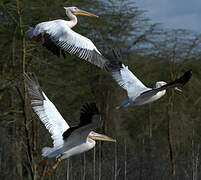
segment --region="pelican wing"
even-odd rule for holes
[[[152,96],[156,94],[160,91],[166,90],[170,88],[178,87],[183,86],[189,81],[192,75],[192,70],[188,70],[190,71],[185,72],[182,76],[175,80],[169,83],[158,88],[153,89],[148,91],[143,92],[141,95],[146,96]]]
[[[118,84],[128,92],[128,94],[134,92],[140,92],[145,89],[147,89],[147,88],[128,68],[128,66],[126,66],[123,64],[119,62],[119,66],[117,69],[117,63],[115,63],[114,67],[116,67],[111,70],[112,77],[116,80]],[[112,60],[110,66],[112,67],[114,62]]]
[[[103,126],[103,122],[101,118],[101,116],[95,103],[90,103],[92,104],[87,104],[83,105],[82,110],[81,108],[80,118],[80,122],[77,129],[72,133],[72,137],[75,136],[79,135],[80,142],[81,141],[86,141],[87,137],[91,131],[97,129],[97,128],[101,128]],[[71,139],[71,137],[68,138]]]
[[[73,31],[66,23],[66,21],[62,20],[54,20],[56,21],[52,21],[38,24],[35,28],[36,29],[30,28],[28,35],[31,39],[34,36],[39,36],[40,38],[40,33],[45,33],[45,40],[43,44],[47,49],[51,51],[55,54],[59,56],[61,52],[64,57],[65,57],[65,52],[66,52],[71,55],[75,55],[80,58],[89,62],[101,68],[105,68],[105,62],[107,61],[101,54],[95,46],[91,40]]]
[[[52,140],[53,138],[53,143],[54,147],[59,147],[63,145],[63,137],[62,135],[69,127],[65,120],[63,118],[54,105],[48,98],[42,90],[36,78],[33,75],[33,78],[31,78],[26,74],[24,74],[24,77],[28,91],[32,107],[35,112],[48,130],[51,135]]]
[[[95,103],[90,103],[92,104],[86,104],[82,107],[80,115],[80,121],[79,125],[74,127],[70,127],[67,131],[64,132],[63,137],[65,140],[70,141],[70,139],[74,139],[76,137],[83,141],[85,141],[89,133],[93,130],[99,127],[102,127],[103,123],[103,122],[100,115],[97,107]]]
[[[57,149],[48,155],[48,158],[51,158],[63,153],[70,149],[71,149],[77,146],[86,142],[87,138],[87,137],[91,131],[97,128],[102,127],[103,123],[101,119],[100,115],[96,106],[93,102],[92,104],[87,104],[82,107],[80,117],[80,123],[79,125],[74,127],[70,127],[65,133],[64,131],[63,137],[65,141],[64,146],[58,149]]]

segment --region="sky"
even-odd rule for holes
[[[186,29],[191,30],[197,32],[201,32],[201,0],[135,0],[136,2],[136,7],[137,5],[140,9],[147,10],[146,15],[148,17],[155,23],[162,23],[164,27],[174,29]]]

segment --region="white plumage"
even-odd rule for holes
[[[134,99],[138,96],[143,92],[147,90],[147,87],[131,72],[128,68],[128,66],[126,66],[123,64],[122,63],[122,68],[118,71],[112,71],[112,75],[115,80],[116,80],[119,85],[127,91],[128,95],[129,98]]]
[[[58,46],[62,49],[68,52],[68,50],[70,54],[75,54],[77,53],[79,49],[84,49],[93,51],[94,49],[97,53],[101,54],[97,49],[90,39],[87,38],[75,32],[68,26],[68,22],[64,20],[53,20],[55,21],[50,21],[37,24],[33,30],[32,35],[30,38],[33,38],[33,36],[37,36],[44,32],[50,35],[51,40]],[[71,47],[74,47],[74,49],[71,49]],[[77,47],[77,51],[76,49]]]
[[[45,126],[48,130],[51,135],[51,137],[53,140],[53,148],[47,147],[43,148],[42,153],[43,156],[45,156],[52,151],[59,148],[63,146],[64,142],[62,134],[69,128],[69,126],[58,111],[56,107],[54,105],[47,97],[43,91],[42,94],[44,96],[44,100],[43,101],[39,100],[32,100],[31,98],[31,104],[33,109]]]
[[[47,147],[43,148],[42,152],[42,156],[47,158],[39,164],[43,164],[46,163],[47,159],[55,157],[58,158],[57,164],[51,168],[48,172],[49,173],[54,169],[55,169],[57,165],[61,160],[80,153],[87,151],[91,149],[95,146],[95,140],[111,141],[115,143],[115,140],[107,136],[97,133],[91,130],[102,127],[103,122],[102,121],[98,109],[94,103],[84,105],[81,110],[80,117],[80,122],[77,126],[71,127],[68,125],[56,108],[53,103],[52,103],[41,89],[37,80],[34,76],[31,79],[28,75],[24,74],[26,84],[32,107],[34,111],[38,116],[50,133],[53,140],[53,147]]]
[[[76,15],[85,15],[89,16],[98,17],[95,15],[79,9],[76,7],[67,7],[69,8],[65,8],[67,16],[71,19],[70,21],[60,20],[62,19],[44,22],[38,24],[33,28],[31,27],[28,32],[28,34],[29,38],[38,42],[44,46],[55,54],[59,56],[60,56],[61,53],[65,58],[65,52],[66,52],[71,55],[76,55],[76,56],[89,62],[96,65],[101,68],[105,68],[104,67],[106,60],[101,54],[91,40],[75,32],[70,28],[74,27],[77,23],[77,19]]]
[[[131,104],[138,105],[142,105],[154,102],[160,98],[164,95],[165,95],[167,89],[175,87],[175,91],[176,90],[182,91],[177,88],[177,86],[184,86],[189,80],[191,76],[192,72],[191,70],[184,73],[184,75],[177,79],[167,84],[166,82],[162,81],[156,82],[156,88],[149,88],[144,85],[128,68],[128,66],[126,66],[120,62],[118,63],[111,61],[111,67],[115,67],[111,70],[112,77],[116,80],[119,85],[127,91],[128,99],[125,99],[122,103],[122,105],[117,107],[118,110],[121,107],[127,107],[131,105]],[[118,64],[118,67],[115,65]]]

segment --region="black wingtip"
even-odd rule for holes
[[[29,73],[29,76],[27,73],[23,73],[23,77],[25,81],[25,82],[27,85],[31,85],[32,84],[33,85],[34,84],[39,86],[39,83],[37,79],[35,74],[33,73]]]
[[[71,134],[73,131],[81,127],[89,124],[92,123],[92,119],[94,115],[99,115],[99,111],[95,103],[87,103],[83,105],[80,111],[80,122],[77,126],[71,127],[64,132],[62,136],[63,136],[63,139],[67,139]]]
[[[111,60],[113,61],[108,61],[106,67],[107,71],[110,72],[116,71],[121,69],[122,67],[122,62],[121,61]]]
[[[86,104],[82,106],[80,114],[80,122],[79,126],[82,126],[90,123],[92,119],[92,118],[94,115],[98,115],[100,114],[98,109],[95,103],[86,103]]]
[[[190,70],[185,73],[187,73],[192,75],[192,69],[190,69]]]
[[[23,73],[23,77],[25,81],[26,85],[30,85],[35,81],[35,77],[33,81],[33,75],[32,74],[28,75],[27,73]]]
[[[115,48],[112,49],[114,60],[110,60],[110,61],[108,60],[106,64],[106,70],[109,72],[117,71],[121,69],[122,67],[122,57],[121,53],[122,54],[120,49],[113,49]]]
[[[28,93],[31,99],[36,99],[45,100],[45,98],[42,92],[42,89],[41,89],[37,78],[35,74],[33,73],[29,73],[29,76],[26,72],[25,74],[24,72],[23,77],[25,81],[25,83],[28,89]],[[37,91],[39,94],[39,95],[36,93]]]
[[[62,50],[59,46],[55,45],[55,44],[52,40],[50,35],[46,33],[44,35],[44,43],[42,44],[45,48],[46,46],[46,49],[50,51],[55,55],[58,57],[60,57],[62,54],[63,58],[66,58],[66,54],[64,50]],[[41,39],[41,35],[39,35],[38,40],[40,43]]]
[[[187,71],[183,74],[184,75],[179,78],[179,82],[184,86],[190,79],[192,75],[192,69],[188,70],[190,71]]]
[[[86,113],[95,114],[99,114],[99,111],[96,105],[96,103],[87,103],[83,105],[81,109],[81,113]]]
[[[114,48],[112,50],[114,58],[118,60],[118,61],[122,61],[123,57],[122,59],[122,53],[120,49]]]

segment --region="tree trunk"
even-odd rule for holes
[[[114,164],[114,180],[117,180],[117,158],[118,160],[117,153],[117,143],[115,143],[115,157],[114,161],[115,159]]]
[[[151,140],[152,136],[152,125],[151,112],[151,104],[149,104],[149,119],[148,117],[149,121],[149,137]]]
[[[25,80],[24,83],[24,100],[22,95],[21,98],[23,103],[24,119],[24,126],[26,139],[27,151],[30,168],[29,167],[31,174],[32,180],[36,180],[37,178],[37,166],[35,162],[34,163],[33,153],[31,145],[31,141],[30,136],[28,125],[28,121],[27,98],[27,91],[25,85]],[[20,1],[18,0],[16,0],[17,12],[19,20],[19,28],[21,37],[22,53],[21,55],[22,59],[22,71],[23,75],[25,73],[26,55],[25,35],[24,32],[23,28],[22,13],[21,15]],[[32,142],[35,143],[35,140]]]
[[[85,180],[86,174],[86,155],[84,151],[83,156],[83,178],[81,179]]]
[[[96,146],[94,146],[93,153],[93,180],[97,179],[96,178]]]
[[[70,165],[70,159],[68,157],[67,161],[67,165],[66,176],[66,180],[70,180],[70,174],[69,176],[70,172],[69,173]]]
[[[124,180],[128,179],[127,178],[127,149],[126,138],[124,138]]]
[[[98,179],[101,180],[102,173],[101,175],[102,171],[101,173],[102,167],[102,144],[100,140],[98,146],[99,144],[99,155],[98,153],[99,157],[99,167],[98,165],[99,171],[99,175]]]
[[[168,139],[169,151],[169,155],[172,168],[172,170],[171,171],[173,176],[177,175],[176,174],[176,167],[174,153],[173,145],[174,143],[173,144],[172,129],[172,122],[173,106],[173,100],[174,96],[173,92],[174,93],[172,89],[172,93],[169,99],[169,103],[167,108],[168,110]]]

